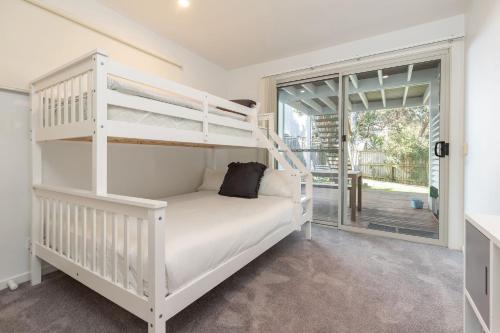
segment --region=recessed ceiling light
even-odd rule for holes
[[[389,76],[390,75],[383,75],[383,79],[387,79]]]
[[[304,90],[300,90],[300,93],[304,93],[306,91]]]
[[[186,8],[190,6],[190,1],[188,0],[178,0],[178,5],[183,8]]]

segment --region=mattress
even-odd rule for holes
[[[202,132],[203,128],[203,123],[199,121],[149,112],[110,105],[108,108],[108,119],[111,120],[131,123],[193,131]],[[154,89],[120,80],[111,78],[108,78],[108,88],[124,94],[132,95],[186,108],[202,112],[203,108],[201,104],[187,99],[167,95]],[[251,137],[253,132],[225,126],[209,124],[208,129],[209,133],[220,134],[241,137]],[[235,112],[221,110],[209,105],[209,113],[244,121],[246,120],[246,116]],[[178,114],[182,114],[182,109],[180,109]]]
[[[256,199],[245,199],[221,196],[214,191],[201,191],[167,198],[168,206],[166,212],[166,230],[165,235],[166,241],[165,256],[168,291],[172,292],[186,284],[202,274],[214,269],[234,256],[255,245],[275,231],[292,222],[293,203],[291,199],[271,196],[260,196]]]
[[[156,89],[147,87],[143,85],[132,83],[122,79],[116,79],[109,76],[107,84],[109,89],[117,91],[126,94],[141,97],[187,108],[199,111],[203,111],[203,107],[201,103],[184,98],[175,97],[175,96],[168,95]],[[246,115],[231,111],[220,109],[209,105],[209,113],[215,114],[241,120],[246,120]]]
[[[108,107],[108,120],[118,121],[131,123],[192,131],[202,132],[204,124],[200,121],[165,115],[139,110],[110,105]],[[201,104],[187,99],[167,95],[159,92],[152,88],[148,88],[144,86],[130,83],[124,80],[120,80],[112,78],[108,78],[108,88],[121,93],[154,100],[164,103],[202,112],[203,108]],[[209,124],[208,129],[209,133],[219,134],[240,137],[251,137],[253,132],[214,124]],[[246,121],[247,117],[236,112],[226,111],[210,106],[209,113],[242,121]],[[66,123],[64,108],[66,103],[56,103],[54,112],[57,119],[60,106],[62,113],[62,118]],[[83,94],[83,115],[84,119],[88,119],[87,109],[87,93]],[[76,97],[75,108],[76,117],[79,118],[80,110],[79,97]],[[51,110],[51,100],[48,99],[48,109]],[[72,104],[70,99],[67,104],[70,111]],[[180,115],[183,109],[179,109]],[[50,111],[47,117],[51,117]]]
[[[169,128],[173,128],[183,130],[202,132],[203,128],[203,123],[199,121],[154,113],[126,108],[110,105],[108,108],[108,120],[118,121],[130,123]],[[209,133],[211,133],[241,137],[252,137],[252,132],[251,131],[213,124],[209,124],[208,129]]]
[[[256,199],[245,199],[221,196],[215,191],[200,191],[191,193],[159,199],[167,201],[165,229],[165,267],[167,290],[171,293],[181,288],[203,274],[216,268],[233,257],[255,245],[277,230],[287,227],[292,223],[293,202],[290,198],[267,196],[260,196]],[[137,223],[131,223],[129,218],[128,228],[129,268],[129,288],[135,289],[137,285]],[[124,284],[123,268],[125,265],[123,216],[117,216],[118,282]],[[106,227],[106,243],[105,274],[107,278],[111,279],[114,258],[112,254],[112,226],[111,219],[108,215]],[[96,218],[96,268],[102,273],[102,231],[103,219],[102,212],[98,212]],[[145,294],[147,294],[147,227],[144,222],[142,243],[144,282]],[[79,255],[78,261],[82,263],[83,243],[83,212],[79,209],[78,239]],[[92,231],[91,212],[87,211],[87,250],[92,247],[91,235]],[[62,244],[66,244],[67,231],[63,223]],[[52,248],[58,249],[58,239],[51,236]],[[74,240],[74,223],[70,223],[70,238]],[[91,264],[91,251],[87,251],[87,265]],[[57,224],[55,234],[59,236],[59,228]],[[66,212],[63,212],[63,221],[66,221]],[[74,255],[74,247],[72,247],[72,259]],[[55,232],[51,228],[51,235]]]

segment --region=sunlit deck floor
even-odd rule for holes
[[[427,200],[428,202],[427,193],[407,192],[390,190],[366,188],[364,186],[362,194],[362,212],[357,211],[356,222],[351,221],[350,216],[350,209],[348,209],[346,225],[354,226],[397,233],[438,239],[439,225],[437,220],[428,208]],[[314,187],[314,218],[316,223],[331,225],[337,225],[338,220],[337,193],[337,189],[318,187]],[[424,203],[423,209],[414,209],[409,205],[412,198],[420,198]]]

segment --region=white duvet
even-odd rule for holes
[[[202,191],[166,198],[168,205],[166,212],[166,241],[165,256],[167,275],[167,287],[170,292],[174,291],[202,274],[215,268],[229,259],[258,243],[274,231],[287,224],[292,223],[292,216],[293,204],[290,198],[267,196],[260,196],[256,199],[245,199],[221,196],[214,191]]]
[[[221,196],[215,191],[201,191],[159,199],[167,201],[165,220],[165,261],[167,288],[170,294],[205,273],[209,272],[236,255],[258,243],[275,231],[292,222],[293,204],[291,198],[261,195],[256,199],[245,199]],[[137,284],[137,225],[134,218],[130,218],[128,223],[129,233],[129,288],[136,289]],[[118,260],[117,264],[118,282],[123,284],[124,250],[123,216],[118,216],[117,238]],[[103,222],[102,211],[96,214],[96,268],[102,275],[102,228]],[[112,254],[112,221],[108,216],[106,232],[106,277],[111,279],[114,258]],[[143,223],[143,281],[147,294],[147,226]],[[90,210],[87,210],[87,266],[92,266],[91,249],[92,218]],[[78,234],[79,262],[82,263],[83,243],[83,213],[80,209],[79,214]],[[59,223],[50,228],[50,242],[52,248],[59,249],[59,239],[53,235],[59,235]],[[66,224],[63,223],[62,237],[63,253],[66,254]],[[73,212],[69,236],[74,240],[74,229]],[[71,257],[74,258],[74,242],[72,241]],[[66,221],[66,212],[63,212],[63,221]]]

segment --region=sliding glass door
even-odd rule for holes
[[[342,229],[371,233],[441,244],[445,242],[447,163],[448,154],[446,105],[447,65],[447,53],[438,53],[431,56],[422,56],[375,65],[355,66],[340,70],[340,74],[278,84],[278,134],[313,174],[313,216],[315,223],[338,227]]]
[[[443,140],[445,128],[441,111],[442,59],[411,62],[402,65],[382,67],[366,71],[354,72],[343,76],[343,133],[345,137],[343,144],[343,177],[341,182],[346,194],[342,201],[343,212],[342,227],[351,228],[360,228],[371,231],[394,234],[401,238],[409,238],[416,237],[438,241],[443,239],[442,211],[443,207],[443,183],[446,177],[442,164],[446,159],[448,144]]]
[[[331,76],[305,81],[281,84],[278,88],[278,134],[290,148],[302,161],[313,174],[313,215],[316,223],[333,226],[337,226],[339,213],[338,209],[339,169],[339,81],[338,76]]]

